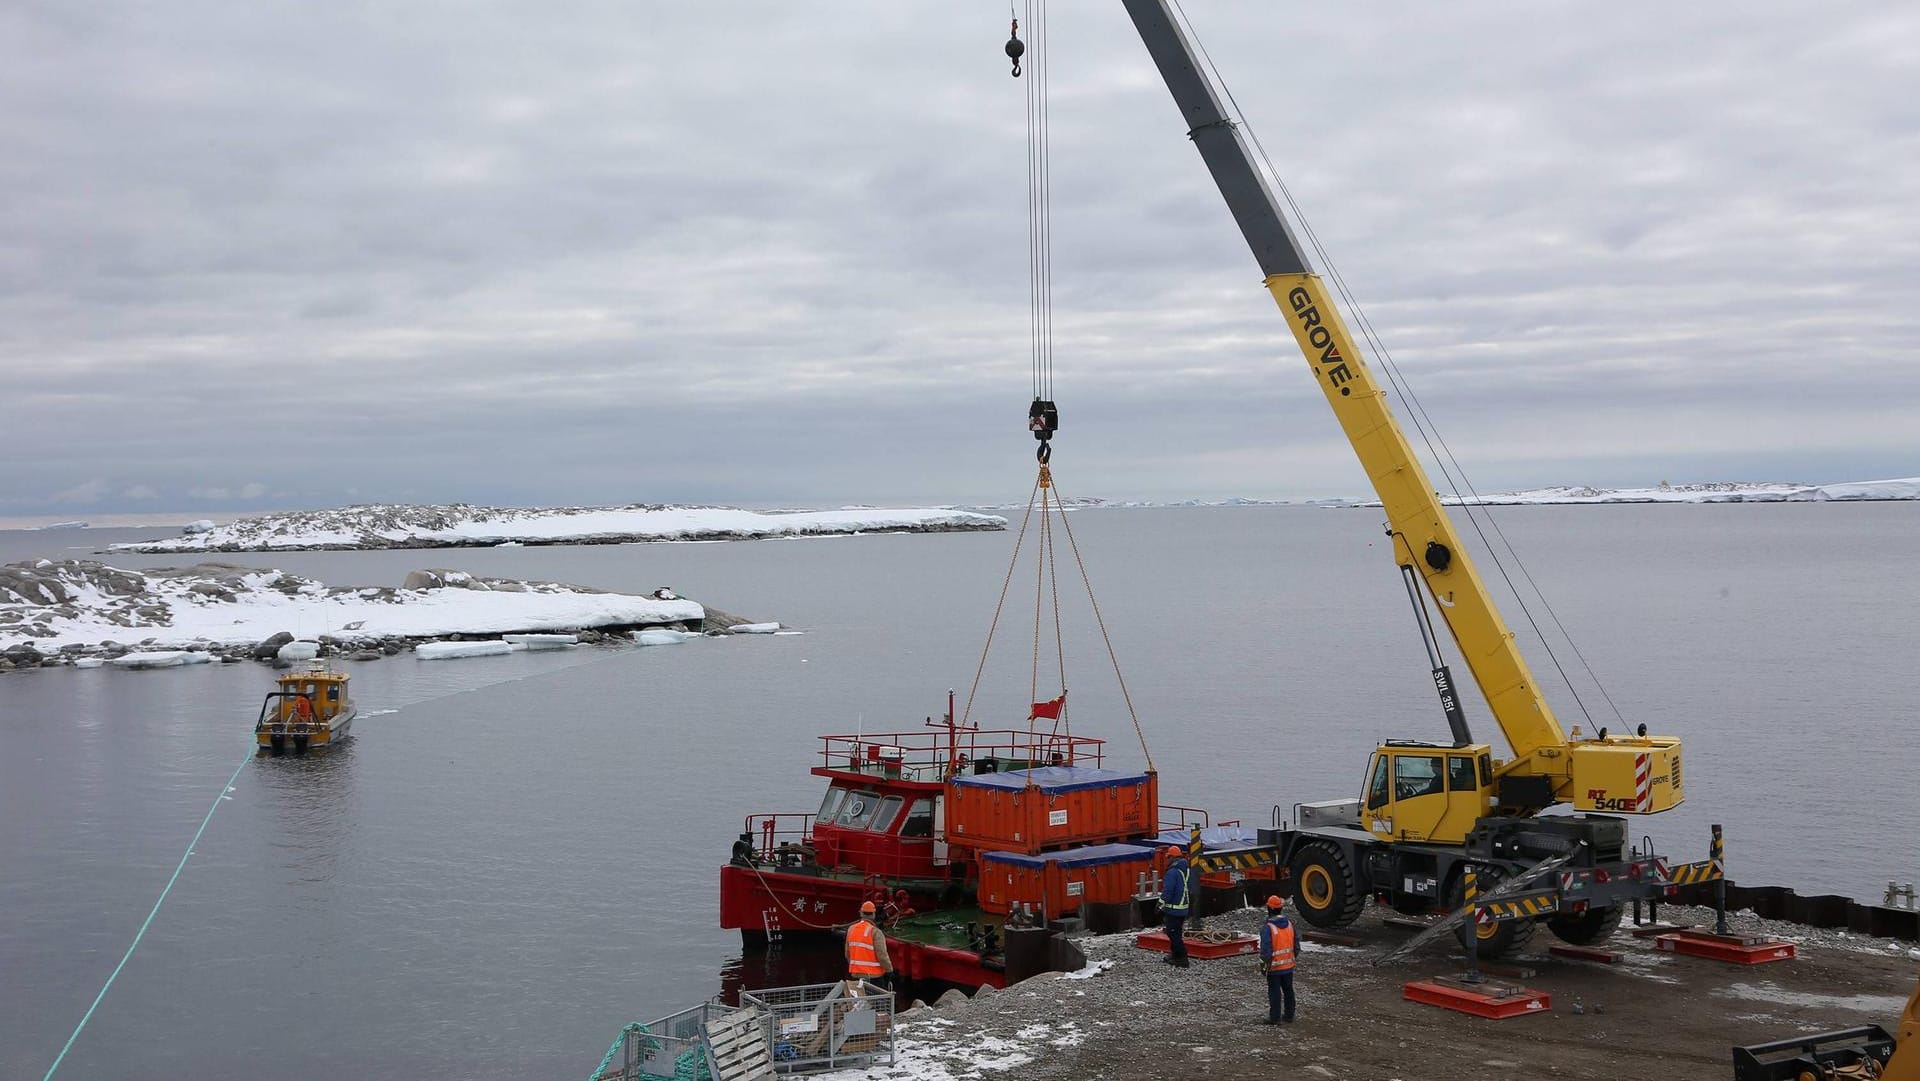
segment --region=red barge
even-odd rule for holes
[[[1103,908],[1128,927],[1141,894],[1156,894],[1164,844],[1185,840],[1207,817],[1194,809],[1160,805],[1157,773],[1109,768],[1103,739],[1015,730],[980,730],[957,725],[948,718],[916,731],[821,736],[820,761],[810,771],[828,783],[816,812],[750,814],[720,877],[721,926],[740,931],[749,949],[809,935],[836,942],[867,900],[876,903],[897,973],[909,982],[1002,987],[1008,982],[1008,947],[1019,931]],[[1072,961],[1062,958],[1014,961],[1015,978]],[[1208,829],[1210,848],[1239,834]]]

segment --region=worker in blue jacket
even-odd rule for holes
[[[1276,894],[1266,900],[1267,920],[1261,927],[1259,945],[1262,969],[1267,979],[1269,1007],[1268,1024],[1291,1023],[1295,1018],[1295,999],[1293,979],[1299,944],[1297,933],[1283,911],[1283,900]]]
[[[1190,967],[1184,936],[1184,926],[1191,908],[1192,896],[1190,867],[1184,851],[1175,845],[1165,848],[1167,859],[1161,902],[1161,911],[1170,951],[1166,961],[1177,967]]]

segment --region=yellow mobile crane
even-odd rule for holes
[[[1569,739],[1543,695],[1340,314],[1165,0],[1122,0],[1186,121],[1187,127],[1384,508],[1393,554],[1408,588],[1452,737],[1449,743],[1389,740],[1373,752],[1361,798],[1296,805],[1296,826],[1262,833],[1270,857],[1288,868],[1302,916],[1319,927],[1342,927],[1357,918],[1368,895],[1409,914],[1457,907],[1467,866],[1476,869],[1482,886],[1506,878],[1487,906],[1494,919],[1479,926],[1480,952],[1491,957],[1518,947],[1541,921],[1569,943],[1590,944],[1612,934],[1627,903],[1674,893],[1674,881],[1719,877],[1719,861],[1672,869],[1653,853],[1628,850],[1626,821],[1612,814],[1538,815],[1549,807],[1640,815],[1668,810],[1684,800],[1681,745],[1678,738],[1598,730],[1591,738]],[[1434,631],[1429,596],[1512,750],[1497,761],[1489,744],[1474,741]]]

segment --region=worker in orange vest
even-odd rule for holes
[[[885,936],[875,922],[876,908],[873,902],[867,901],[860,906],[860,918],[850,925],[847,931],[845,950],[850,982],[866,981],[890,990],[890,977],[893,970],[887,950]]]
[[[1263,970],[1267,981],[1269,1006],[1268,1024],[1292,1023],[1295,1019],[1295,997],[1293,981],[1298,945],[1296,930],[1283,912],[1283,899],[1274,894],[1266,900],[1267,921],[1262,925],[1259,944]]]

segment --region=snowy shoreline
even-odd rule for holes
[[[435,640],[578,634],[580,641],[626,640],[625,632],[664,627],[676,632],[727,631],[739,623],[760,634],[777,624],[755,623],[714,611],[662,588],[649,597],[610,593],[573,585],[486,578],[444,569],[414,571],[402,586],[337,587],[276,570],[210,562],[180,569],[122,570],[93,560],[41,560],[0,565],[0,669],[34,667],[153,651],[180,650],[232,659],[274,659],[282,643],[296,638],[314,643],[321,655],[392,655]]]
[[[500,508],[453,503],[449,505],[365,505],[258,516],[219,525],[199,521],[183,536],[111,545],[113,551],[147,553],[274,551],[479,547],[503,545],[604,544],[662,541],[740,540],[864,534],[1005,530],[1004,517],[946,509],[893,509],[852,508],[835,511],[763,512],[736,508],[661,505],[573,508]]]
[[[1903,501],[1920,499],[1920,478],[1891,479],[1816,485],[1781,483],[1722,482],[1639,488],[1608,489],[1576,486],[1560,486],[1474,496],[1442,495],[1441,502],[1448,506],[1579,505],[1669,503],[1750,503]],[[1346,507],[1380,507],[1378,500],[1337,503]]]

